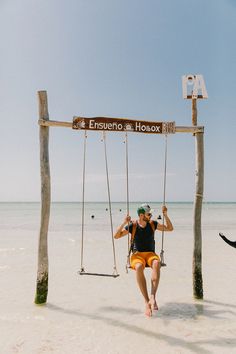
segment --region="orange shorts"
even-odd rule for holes
[[[136,253],[132,254],[130,261],[131,268],[135,269],[135,265],[138,263],[144,264],[143,265],[144,269],[147,264],[150,268],[151,267],[153,260],[158,260],[160,263],[160,258],[156,253],[152,252],[134,252]]]

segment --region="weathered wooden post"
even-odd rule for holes
[[[202,266],[202,238],[201,223],[202,205],[204,185],[204,148],[203,139],[204,133],[203,132],[199,133],[195,133],[195,154],[196,174],[195,179],[196,185],[194,203],[194,218],[193,227],[194,239],[193,262],[193,294],[195,298],[199,299],[203,299],[203,289]],[[192,101],[192,123],[195,127],[197,124],[197,99],[193,98]]]
[[[47,242],[49,220],[50,212],[50,176],[49,155],[48,151],[49,135],[49,127],[40,125],[40,155],[41,177],[41,219],[39,239],[38,254],[38,262],[37,281],[35,301],[36,304],[45,304],[47,300],[48,288],[48,240]],[[47,99],[47,91],[38,91],[39,109],[39,116],[40,120],[47,121],[49,120],[48,108]]]
[[[202,240],[201,223],[202,205],[204,185],[204,138],[203,132],[197,132],[193,134],[195,138],[195,150],[196,172],[196,181],[195,179],[196,186],[194,202],[194,211],[193,230],[194,238],[193,261],[193,266],[192,270],[193,274],[193,294],[196,299],[203,299],[203,288],[202,265]],[[197,98],[207,98],[207,94],[204,82],[202,75],[187,75],[182,77],[183,83],[183,97],[187,98],[192,100],[192,125],[197,127]],[[189,85],[192,93],[188,94]]]

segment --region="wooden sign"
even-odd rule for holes
[[[182,76],[182,82],[183,98],[186,99],[204,99],[208,98],[208,97],[203,77],[203,76],[199,74],[197,75],[188,74],[190,75],[186,75]]]
[[[175,122],[154,122],[134,120],[123,118],[93,117],[95,118],[74,117],[72,127],[73,129],[82,130],[105,131],[113,131],[120,132],[124,131],[128,132],[156,134],[171,134],[175,133]]]

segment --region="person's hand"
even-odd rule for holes
[[[127,215],[124,220],[125,225],[126,224],[130,223],[131,219],[132,218],[128,215]]]
[[[162,212],[164,216],[167,215],[167,208],[164,204],[164,206],[162,206]]]

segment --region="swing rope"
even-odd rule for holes
[[[107,156],[106,139],[106,135],[105,131],[103,131],[103,135],[104,149],[105,156],[106,174],[107,184],[108,198],[109,208],[110,218],[111,236],[113,253],[113,257],[114,265],[113,270],[114,270],[113,274],[117,276],[118,275],[116,261],[115,245],[114,241],[113,232],[113,228],[112,211],[111,204],[110,187],[109,178],[108,163]]]
[[[125,136],[126,152],[126,200],[127,210],[127,214],[128,216],[130,211],[129,208],[129,171],[128,154],[128,135],[126,131]]]
[[[82,210],[81,233],[82,234],[81,239],[81,268],[80,272],[84,272],[83,261],[84,242],[84,223],[85,205],[85,179],[86,161],[86,148],[87,136],[87,132],[85,129],[84,136],[84,146],[83,165],[83,174],[82,193]]]
[[[113,235],[113,223],[112,221],[111,202],[110,192],[109,179],[108,167],[107,156],[106,141],[105,132],[103,132],[103,138],[105,155],[106,173],[107,180],[108,198],[109,202],[110,218],[111,234],[113,250],[114,265],[113,270],[113,274],[110,274],[86,272],[83,264],[84,242],[84,226],[85,204],[85,181],[86,159],[86,147],[87,133],[85,130],[84,139],[84,146],[83,167],[83,181],[82,186],[83,184],[82,191],[82,210],[81,235],[82,233],[81,240],[81,268],[79,272],[77,272],[81,275],[87,275],[100,276],[113,277],[115,278],[119,276],[117,269],[116,262],[115,247]]]
[[[166,196],[166,180],[167,162],[167,133],[165,136],[165,151],[164,166],[164,170],[163,187],[163,206],[165,206]],[[161,262],[161,266],[166,266],[165,262],[164,261],[164,236],[165,232],[163,228],[162,233],[161,251],[160,254]],[[163,226],[164,224],[164,213],[162,213],[162,214]]]
[[[128,216],[130,212],[129,203],[129,169],[128,150],[128,135],[126,131],[125,136],[125,140],[124,142],[126,147],[125,151],[126,159],[126,204],[127,214]],[[128,253],[127,258],[126,269],[126,273],[128,273],[128,268],[130,268],[130,248],[131,238],[128,232],[127,243]],[[128,222],[128,229],[129,231],[130,222]]]

